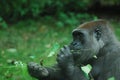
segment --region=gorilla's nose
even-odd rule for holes
[[[76,46],[74,45],[78,45],[78,42],[72,42],[71,45]]]
[[[77,50],[82,48],[80,47],[82,47],[80,42],[76,41],[73,41],[70,45],[70,49],[73,50]]]

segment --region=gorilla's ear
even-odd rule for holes
[[[101,26],[97,26],[94,31],[96,39],[99,40],[101,37]]]

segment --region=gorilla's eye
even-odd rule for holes
[[[74,33],[73,31],[73,37],[77,38],[77,39],[85,37],[84,36],[84,34],[83,33],[79,31],[75,31]]]
[[[99,40],[101,36],[101,31],[98,27],[96,30],[95,28],[95,36],[97,40]]]

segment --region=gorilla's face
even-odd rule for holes
[[[102,34],[101,36],[102,32],[101,34],[101,27],[99,26],[95,27],[97,26],[91,26],[86,28],[86,25],[82,25],[82,28],[81,26],[74,30],[73,31],[72,36],[73,34],[73,40],[71,44],[70,45],[71,52],[72,52],[76,59],[77,59],[77,57],[79,58],[80,62],[84,62],[84,60],[87,60],[91,58],[98,53],[100,49],[104,46],[104,43],[101,38]]]

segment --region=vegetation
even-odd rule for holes
[[[70,44],[69,43],[72,39],[71,32],[74,27],[75,29],[74,25],[73,27],[69,27],[69,26],[63,28],[59,27],[56,27],[50,24],[47,23],[49,22],[35,21],[25,21],[27,22],[22,21],[24,22],[20,22],[17,24],[13,25],[8,28],[0,30],[0,57],[1,55],[0,62],[0,72],[1,72],[0,76],[1,80],[35,80],[28,75],[26,68],[26,63],[32,61],[40,63],[43,59],[43,64],[46,66],[50,66],[55,63],[56,54],[55,54],[51,56],[47,56],[50,55],[52,53],[58,53],[60,48],[61,47],[66,44]],[[119,38],[120,40],[119,34],[120,36],[120,29],[118,25],[120,25],[119,23],[112,22],[115,27],[115,31],[117,35]],[[25,26],[27,27],[24,27]],[[48,27],[49,26],[51,27]]]
[[[28,76],[26,70],[26,63],[31,62],[29,61],[34,61],[40,63],[41,60],[43,60],[44,65],[50,66],[50,65],[55,63],[55,55],[51,57],[48,57],[49,54],[53,52],[58,53],[60,46],[64,45],[62,44],[67,44],[69,43],[71,39],[70,38],[71,35],[67,35],[71,33],[72,28],[66,27],[65,29],[61,28],[53,27],[47,27],[51,25],[42,24],[42,22],[35,22],[33,21],[32,23],[28,21],[29,22],[25,21],[27,22],[21,22],[16,25],[11,26],[11,27],[6,29],[0,30],[0,49],[1,49],[0,51],[1,55],[0,53],[1,59],[0,57],[0,62],[3,62],[1,63],[0,64],[0,72],[2,72],[0,75],[1,79],[4,80],[8,80],[6,79],[13,80],[30,80],[30,77],[26,77]],[[63,33],[64,30],[64,35]],[[24,27],[25,26],[27,27]]]
[[[87,13],[86,11],[93,5],[94,5],[96,0],[75,0],[77,1],[71,0],[1,0],[0,3],[0,54],[0,80],[36,80],[28,75],[27,68],[27,63],[31,61],[33,61],[39,63],[43,63],[44,66],[50,66],[55,63],[56,63],[56,55],[59,51],[59,50],[63,45],[68,44],[72,41],[72,37],[71,33],[74,28],[80,24],[85,21],[94,20],[98,19],[97,15]],[[119,5],[120,1],[118,0],[111,0],[106,2],[105,0],[99,0],[99,3],[104,6],[105,5]],[[120,39],[119,34],[120,36],[120,23],[111,21],[113,22],[112,23],[115,27],[115,32],[119,39]],[[113,80],[113,77],[109,79]]]
[[[120,1],[118,0],[111,0],[107,1],[103,0],[76,0],[77,1],[71,0],[14,0],[10,1],[6,0],[1,0],[0,3],[0,11],[1,9],[0,16],[0,24],[2,19],[3,20],[6,22],[15,22],[21,20],[30,18],[35,19],[45,16],[51,16],[55,18],[55,19],[59,16],[60,18],[61,14],[71,15],[72,12],[72,16],[73,15],[77,13],[85,12],[86,11],[90,8],[97,3],[98,4],[102,6],[108,6],[119,5],[120,3]],[[5,23],[4,25],[3,21],[1,25],[5,26]]]

